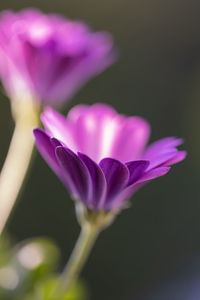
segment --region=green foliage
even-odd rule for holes
[[[86,300],[88,299],[85,288],[82,284],[78,283],[72,287],[70,291],[63,297],[56,297],[56,295],[52,296],[59,282],[59,274],[56,273],[57,266],[59,258],[59,253],[58,249],[52,241],[40,238],[41,239],[32,239],[19,244],[11,250],[10,243],[6,240],[1,239],[0,244],[0,299],[5,300]]]
[[[35,292],[24,299],[25,300],[36,300],[34,299],[41,300],[87,300],[86,291],[83,285],[79,283],[73,286],[67,294],[63,296],[56,296],[55,290],[59,281],[59,277],[51,277],[39,283],[39,284],[36,288]]]

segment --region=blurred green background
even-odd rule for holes
[[[119,48],[120,58],[116,64],[104,73],[93,80],[77,94],[74,100],[65,108],[66,112],[71,106],[81,102],[92,103],[99,101],[110,103],[122,113],[140,115],[148,119],[152,126],[152,140],[166,136],[174,135],[183,137],[186,142],[184,146],[189,153],[187,160],[174,168],[170,174],[148,185],[134,196],[131,209],[125,211],[119,216],[114,225],[101,234],[82,276],[91,290],[91,298],[96,300],[133,299],[157,280],[171,273],[178,264],[200,254],[200,135],[200,20],[199,16],[200,4],[199,0],[122,0],[86,0],[10,1],[0,1],[0,9],[19,9],[32,6],[39,8],[46,12],[62,13],[67,17],[86,20],[95,30],[106,30],[112,33]],[[15,242],[34,236],[47,236],[56,241],[62,252],[61,268],[68,258],[77,237],[79,230],[75,217],[73,204],[61,183],[37,154],[22,194],[7,227],[7,231]],[[9,110],[9,103],[5,96],[1,93],[0,112],[0,130],[1,142],[0,161],[2,165],[7,151],[13,128],[13,124]]]

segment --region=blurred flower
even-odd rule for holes
[[[186,155],[186,151],[179,151],[176,147],[182,144],[182,140],[172,137],[162,139],[146,147],[150,131],[149,124],[143,119],[139,117],[127,117],[119,114],[112,108],[104,104],[96,104],[91,106],[83,105],[74,107],[69,113],[66,118],[58,113],[49,108],[42,115],[42,121],[46,130],[36,129],[34,132],[38,149],[44,158],[70,191],[74,199],[82,202],[89,210],[96,211],[117,211],[126,204],[127,200],[142,186],[147,182],[166,174],[170,170],[170,166],[184,159]]]
[[[88,81],[91,77],[102,71],[113,62],[113,43],[110,35],[102,32],[93,33],[87,25],[80,22],[67,20],[55,14],[46,15],[39,11],[34,9],[26,9],[17,13],[10,11],[5,11],[0,14],[0,76],[7,93],[10,97],[15,99],[26,98],[33,98],[52,105],[58,105],[67,100],[76,92],[78,88]]]

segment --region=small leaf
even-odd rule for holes
[[[60,296],[56,297],[55,292],[58,283],[59,277],[51,277],[44,281],[39,283],[39,284],[36,288],[35,292],[32,298],[27,298],[27,300],[36,300],[34,299],[41,300],[86,300],[88,299],[87,292],[85,286],[81,283],[80,282],[75,284],[64,296]]]

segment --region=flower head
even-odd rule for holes
[[[102,32],[93,33],[87,25],[78,21],[67,20],[57,15],[52,14],[46,15],[37,10],[31,9],[26,9],[17,13],[10,11],[5,11],[0,14],[0,76],[7,93],[12,98],[33,97],[46,104],[57,105],[68,99],[75,93],[77,89],[85,83],[93,76],[102,71],[113,62],[113,43],[110,35]]]
[[[143,119],[139,117],[128,117],[118,114],[114,109],[107,105],[103,104],[97,104],[90,106],[82,105],[74,107],[68,114],[66,118],[58,113],[49,108],[42,115],[42,121],[46,130],[37,129],[34,131],[37,147],[44,158],[70,191],[75,200],[82,202],[89,210],[98,211],[118,211],[137,190],[147,182],[164,175],[170,170],[170,166],[184,159],[186,155],[186,151],[179,151],[176,147],[182,144],[182,140],[172,137],[161,139],[147,147],[150,131],[149,124]]]

